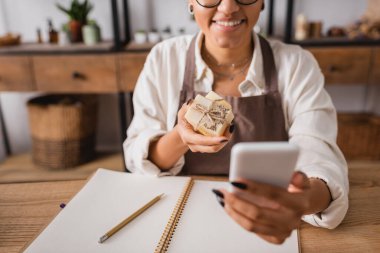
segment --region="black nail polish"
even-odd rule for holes
[[[231,124],[229,130],[230,133],[233,133],[235,128],[235,124]]]
[[[241,183],[237,182],[231,182],[231,183],[233,186],[238,188],[242,190],[246,190],[248,188],[246,184]]]
[[[188,105],[191,103],[193,99],[189,99],[186,103]]]
[[[212,192],[218,197],[222,199],[224,199],[224,197],[223,193],[218,190],[214,189],[212,189]]]
[[[219,204],[224,208],[225,204],[223,200],[218,200]]]

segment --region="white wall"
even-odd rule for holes
[[[0,94],[0,100],[1,106],[3,110],[3,114],[5,122],[5,126],[8,133],[8,137],[10,141],[10,148],[15,151],[22,152],[29,150],[31,141],[30,142],[29,131],[28,116],[25,105],[26,101],[32,97],[33,97],[39,94],[35,93],[36,94],[28,93],[9,93],[5,92]]]
[[[36,41],[36,29],[41,27],[43,38],[46,42],[47,38],[47,32],[48,28],[46,19],[51,18],[56,29],[60,29],[63,24],[69,20],[63,12],[59,11],[55,5],[56,1],[60,3],[64,6],[69,6],[70,0],[34,0],[30,1],[22,0],[0,0],[2,2],[5,13],[6,20],[9,32],[21,33],[23,41]],[[112,23],[110,18],[111,12],[110,1],[98,0],[92,0],[95,7],[90,16],[90,18],[94,18],[98,21],[103,33],[106,38],[112,38]]]
[[[4,8],[3,5],[4,5],[2,0],[0,2],[0,35],[5,34],[7,31],[6,27],[8,26],[6,22],[7,18],[6,20]]]
[[[7,31],[22,33],[23,41],[36,41],[36,30],[39,26],[46,36],[47,25],[46,19],[51,16],[56,27],[67,21],[66,17],[55,8],[56,1],[68,6],[69,0],[0,0],[0,35]],[[132,32],[140,29],[149,30],[153,28],[161,30],[168,26],[172,28],[173,32],[177,33],[179,28],[185,27],[187,33],[195,33],[198,28],[187,12],[187,0],[129,0],[130,16]],[[304,13],[312,20],[323,20],[325,29],[333,25],[345,25],[358,19],[364,11],[367,1],[347,0],[297,0],[294,13]],[[4,113],[6,126],[10,136],[12,152],[17,153],[24,152],[30,149],[30,142],[28,126],[28,119],[25,104],[28,98],[37,95],[33,93],[0,93],[0,99]],[[379,88],[368,90],[362,86],[329,86],[328,89],[339,111],[361,111],[369,108],[380,114],[380,104],[377,100],[380,95]],[[117,100],[117,95],[100,95],[99,127],[97,140],[98,148],[118,150],[121,146]],[[112,39],[112,26],[110,1],[98,0],[90,0],[96,6],[90,17],[96,19],[101,27],[104,39]],[[277,0],[275,11],[275,34],[279,36],[283,35],[286,7],[286,0]],[[259,24],[265,29],[267,18],[267,10],[262,13]],[[0,160],[3,156],[4,148],[0,138]],[[121,0],[119,0],[119,6],[121,11]]]

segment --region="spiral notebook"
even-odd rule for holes
[[[299,252],[297,231],[294,231],[284,244],[279,246],[268,243],[251,233],[244,230],[231,219],[217,202],[211,188],[228,188],[228,183],[222,182],[194,180],[187,177],[164,177],[160,178],[99,169],[81,190],[27,248],[25,252],[122,252],[226,252]],[[154,197],[162,193],[166,194],[163,198],[102,244],[98,243],[99,237]]]

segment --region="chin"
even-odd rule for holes
[[[214,40],[215,44],[221,48],[236,48],[243,45],[244,44],[241,38],[232,37],[234,38],[228,37],[214,37]]]

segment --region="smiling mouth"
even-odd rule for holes
[[[239,25],[245,22],[245,20],[243,19],[241,20],[225,21],[221,21],[213,20],[212,22],[217,24],[218,25],[224,26],[227,27],[234,27]]]

